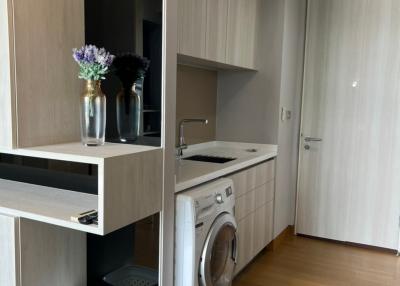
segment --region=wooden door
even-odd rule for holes
[[[394,249],[397,249],[400,211],[400,106],[400,31],[400,2],[393,0],[374,1],[354,0],[310,0],[308,10],[308,24],[307,31],[300,155],[299,183],[296,226],[297,233]]]

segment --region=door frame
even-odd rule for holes
[[[296,186],[295,207],[294,230],[294,234],[297,235],[298,206],[300,182],[300,171],[301,163],[302,139],[303,135],[302,133],[304,112],[303,114],[304,106],[304,101],[305,85],[304,85],[306,70],[306,65],[308,57],[307,50],[308,46],[309,28],[309,9],[310,1],[306,0],[305,30],[304,34],[303,57],[303,64],[301,90],[301,101],[300,116],[300,120],[298,136],[298,145],[297,168],[297,177]]]

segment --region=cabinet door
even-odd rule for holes
[[[244,195],[238,198],[236,198],[235,207],[235,216],[236,220],[240,221],[241,220],[247,216],[252,212],[254,212],[255,208],[255,204],[256,194],[255,190],[251,190],[253,191],[248,192]]]
[[[227,22],[228,4],[228,0],[207,0],[207,18],[206,41],[206,58],[209,60],[224,63],[226,59],[226,48]]]
[[[255,208],[257,208],[274,199],[274,198],[275,179],[265,184],[258,187],[254,190],[255,194]]]
[[[227,46],[226,63],[237,66],[255,69],[254,57],[256,40],[257,16],[257,12],[258,0],[228,0],[228,16],[227,39]]]
[[[205,58],[206,54],[206,42],[207,0],[178,0],[178,53],[185,55],[200,58]]]
[[[263,248],[267,246],[269,242],[271,242],[272,238],[273,216],[273,203],[272,201],[256,209],[254,217],[254,231],[253,252],[253,256],[256,256]]]
[[[19,285],[18,256],[17,254],[19,245],[18,240],[18,219],[16,218],[0,214],[0,286],[15,286]]]
[[[21,278],[21,286],[40,286],[49,285],[54,286],[77,285],[86,285],[86,234],[81,232],[33,221],[25,219],[20,219],[20,252]]]
[[[254,213],[250,213],[247,217],[238,222],[238,259],[235,271],[236,274],[242,270],[251,260],[253,257],[254,249],[253,251],[254,231]]]
[[[58,0],[39,0],[35,1],[7,1],[13,3],[8,9],[8,16],[13,18],[12,25],[9,25],[9,38],[14,41],[14,54],[11,60],[16,72],[11,74],[11,82],[15,84],[15,90],[11,90],[1,95],[0,103],[5,101],[16,101],[16,114],[7,120],[14,121],[13,126],[16,130],[16,141],[13,145],[19,147],[26,147],[75,141],[79,141],[79,99],[81,91],[81,82],[78,78],[78,67],[72,58],[72,48],[81,46],[84,42],[84,1]],[[5,94],[12,98],[4,99]]]
[[[249,189],[248,190],[247,179],[247,171],[241,171],[239,172],[229,176],[228,178],[232,179],[233,180],[234,188],[234,193],[236,198],[237,198],[245,194]]]

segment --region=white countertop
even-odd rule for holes
[[[237,158],[234,160],[223,164],[177,159],[176,164],[176,184],[175,191],[176,193],[206,182],[226,175],[256,164],[277,156],[278,152],[278,148],[277,145],[230,142],[216,141],[188,146],[190,147],[185,150],[183,158],[195,155],[206,155]],[[248,152],[247,149],[256,149],[256,152]]]

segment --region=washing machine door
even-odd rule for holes
[[[216,218],[209,232],[206,240],[204,246],[200,260],[199,279],[199,284],[203,286],[227,286],[231,285],[237,258],[237,225],[233,216],[228,213],[223,213]]]

